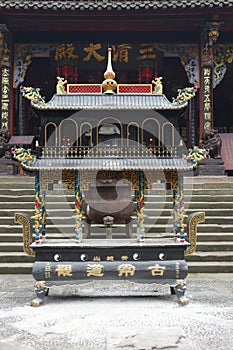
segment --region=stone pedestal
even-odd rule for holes
[[[8,159],[4,159],[0,158],[0,176],[3,175],[16,175],[18,172],[18,163],[13,161],[14,160]]]
[[[224,164],[223,160],[220,158],[216,159],[212,158],[208,158],[199,162],[198,165],[197,169],[195,171],[195,175],[208,176],[221,176],[225,175],[225,171]]]

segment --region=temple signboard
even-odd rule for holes
[[[10,69],[7,67],[3,67],[1,70],[1,128],[3,129],[7,129],[9,128],[10,110]]]
[[[9,129],[10,119],[10,74],[11,76],[10,67],[10,61],[11,54],[10,49],[10,36],[8,30],[5,25],[0,25],[0,85],[1,89],[0,94],[1,104],[0,102],[1,118],[0,116],[1,122],[1,129]]]
[[[203,126],[203,131],[210,131],[212,128],[212,116],[213,110],[212,106],[213,100],[212,96],[213,94],[212,90],[213,82],[213,74],[212,67],[211,67],[205,66],[207,67],[202,67],[202,99],[203,97],[202,106]]]

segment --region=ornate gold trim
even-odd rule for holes
[[[174,129],[174,125],[173,124],[169,122],[165,122],[162,126],[162,144],[166,145],[165,140],[165,127],[168,126],[170,127],[171,133],[171,144],[168,145],[174,147],[175,141]]]
[[[179,177],[178,170],[176,169],[171,169],[173,170],[167,169],[164,170],[164,176],[167,184],[168,182],[171,186],[171,190],[178,190],[179,188]]]
[[[91,123],[90,123],[86,121],[84,122],[80,125],[80,146],[83,146],[83,137],[84,133],[83,129],[85,125],[88,125],[89,126],[90,136],[90,144],[91,146],[93,141],[92,128],[93,128]]]
[[[30,247],[32,235],[32,225],[30,220],[30,216],[26,214],[19,213],[15,213],[14,218],[15,223],[20,224],[22,225],[23,243],[23,249],[26,254],[30,256],[35,256],[35,253]]]
[[[152,94],[152,84],[118,84],[117,89],[117,93],[122,94],[128,94],[126,93],[130,94],[132,93],[133,94]],[[141,87],[145,87],[149,88],[149,92],[139,92],[135,90],[135,91],[124,92],[120,92],[121,87],[126,87],[130,88],[135,87],[139,89]]]
[[[63,139],[62,133],[64,132],[63,125],[65,125],[65,123],[72,122],[74,124],[75,128],[75,140],[72,140],[71,138],[71,145],[75,143],[76,144],[77,144],[78,138],[78,123],[74,120],[71,118],[66,118],[68,119],[63,119],[60,123],[58,129],[58,144],[62,146],[62,137]],[[66,135],[69,136],[70,138],[70,135]]]
[[[129,138],[130,132],[130,126],[136,126],[137,128],[137,141],[139,145],[140,141],[140,129],[138,123],[134,122],[130,122],[129,124],[128,122],[127,129],[127,146],[129,146],[130,142],[130,141],[134,141]],[[135,145],[135,140],[134,143]]]
[[[102,92],[102,84],[67,84],[67,93],[70,94],[83,94],[81,93],[86,94],[102,94],[103,90]],[[99,87],[99,92],[77,92],[73,93],[75,92],[70,92],[70,87],[73,87],[71,86],[78,87],[83,87],[92,88],[90,87],[95,86]]]
[[[55,145],[53,146],[57,146],[58,138],[58,134],[57,125],[53,122],[50,122],[46,123],[44,130],[44,134],[45,146],[46,146],[48,141],[47,136],[47,132],[48,128],[50,125],[54,126],[55,138]]]
[[[189,240],[190,246],[186,249],[185,254],[185,256],[189,256],[190,255],[196,251],[197,235],[197,226],[200,222],[201,223],[205,222],[205,212],[197,212],[190,215],[189,214],[187,225],[187,234],[189,238]]]
[[[157,124],[157,128],[158,134],[157,136],[156,133],[153,133],[153,135],[157,137],[158,141],[158,145],[159,147],[161,142],[160,135],[161,130],[160,132],[160,130],[161,126],[158,120],[154,118],[151,117],[147,118],[143,121],[141,128],[143,129],[141,130],[142,134],[141,137],[142,135],[142,145],[144,141],[144,129],[148,131],[149,129],[150,131],[150,128],[147,130],[144,126],[146,122],[151,121],[155,122]]]
[[[102,125],[101,124],[108,120],[109,120],[108,124],[114,124],[112,123],[117,122],[119,124],[120,128],[121,136],[120,134],[121,145],[123,145],[123,127],[121,121],[117,118],[109,116],[107,117],[106,117],[99,121],[96,128],[96,134],[97,146],[99,143],[99,130]]]

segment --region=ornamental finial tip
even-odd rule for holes
[[[112,67],[112,60],[111,58],[112,48],[109,47],[108,50],[108,59],[107,68],[104,74],[104,76],[105,80],[103,81],[102,85],[105,91],[105,93],[112,94],[113,94],[116,87],[117,87],[117,82],[113,79],[115,78],[115,74]]]

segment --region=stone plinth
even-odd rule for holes
[[[0,176],[3,175],[16,175],[18,171],[18,164],[10,159],[0,159]]]
[[[199,162],[198,165],[197,169],[195,171],[195,175],[208,176],[221,176],[225,175],[225,171],[224,164],[223,160],[221,158],[217,159],[212,158],[208,158]]]

